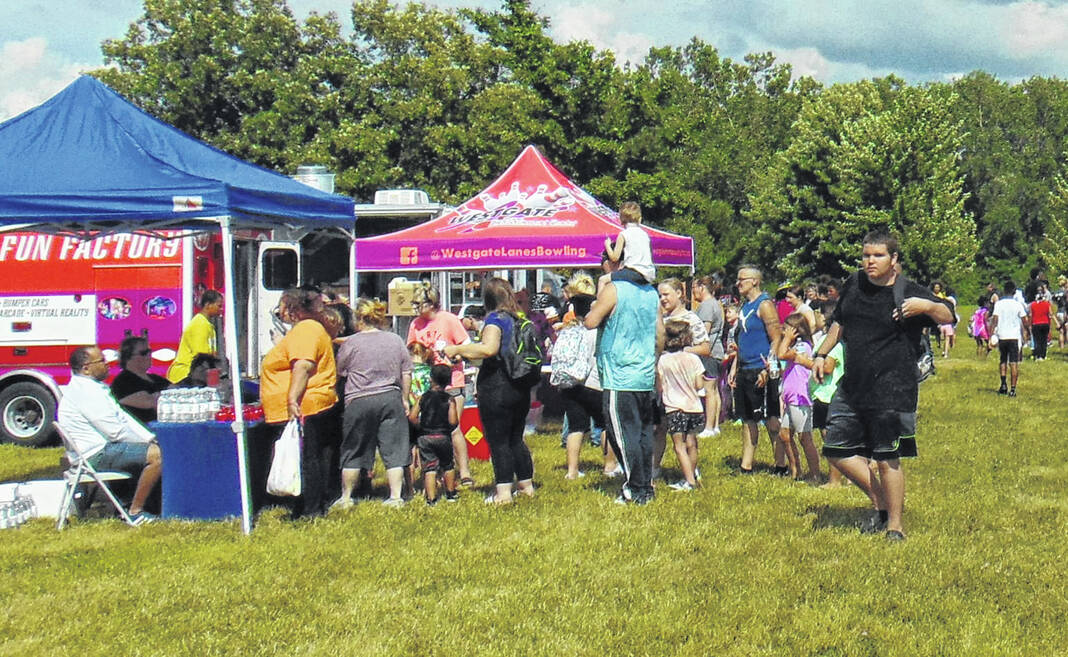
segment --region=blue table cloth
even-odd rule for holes
[[[152,422],[149,427],[157,436],[162,456],[162,516],[166,518],[205,519],[220,519],[241,515],[241,498],[237,444],[229,422],[171,423]]]

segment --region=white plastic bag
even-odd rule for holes
[[[289,421],[274,446],[274,451],[266,488],[268,494],[279,496],[300,496],[302,488],[301,475],[301,454],[302,428],[298,419],[294,418]]]

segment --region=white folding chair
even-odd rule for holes
[[[57,530],[63,530],[79,487],[83,485],[96,486],[103,492],[125,522],[132,526],[136,526],[130,515],[110,489],[106,482],[131,479],[131,474],[123,472],[97,471],[82,454],[73,440],[70,440],[57,421],[55,427],[67,451],[71,466],[63,473],[65,489],[58,515]]]

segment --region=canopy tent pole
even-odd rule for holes
[[[242,530],[245,535],[250,534],[252,529],[252,515],[248,467],[246,430],[244,422],[237,334],[237,317],[235,301],[236,282],[233,259],[233,240],[230,223],[231,219],[229,215],[218,218],[222,236],[224,271],[227,288],[224,297],[224,337],[230,374],[235,418],[231,426],[234,433],[237,452],[242,512]]]

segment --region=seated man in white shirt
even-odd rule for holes
[[[120,407],[104,383],[108,374],[108,366],[100,349],[95,346],[76,348],[69,357],[72,374],[71,382],[62,388],[62,398],[59,404],[57,419],[64,432],[94,468],[140,474],[129,512],[135,523],[139,524],[153,520],[154,516],[143,510],[144,503],[161,477],[161,453],[152,433]]]

